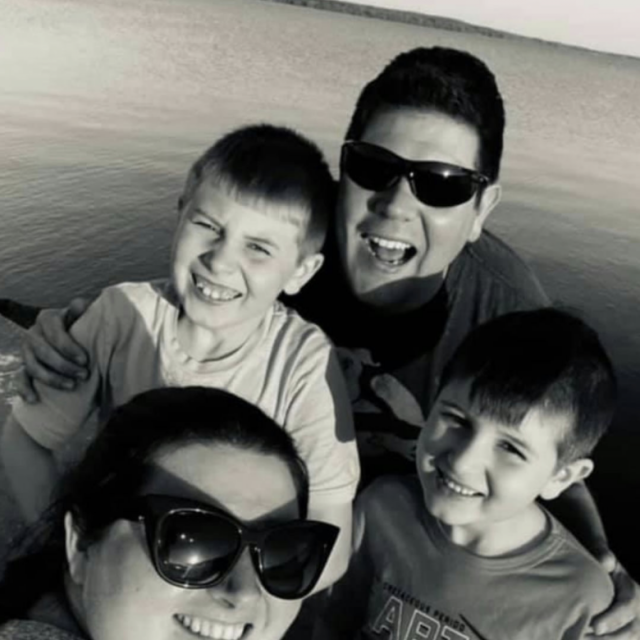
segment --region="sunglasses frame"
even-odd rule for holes
[[[168,583],[186,589],[201,589],[210,588],[222,583],[233,570],[245,549],[249,547],[252,562],[263,588],[270,594],[282,599],[293,600],[301,598],[309,594],[315,586],[323,571],[339,533],[339,528],[328,523],[311,520],[298,520],[262,527],[249,527],[226,512],[213,506],[189,499],[156,494],[147,494],[133,500],[120,516],[124,519],[140,523],[144,526],[146,540],[154,568],[159,576]],[[162,524],[175,514],[194,513],[214,516],[232,525],[238,534],[239,544],[232,560],[224,571],[213,579],[197,584],[176,580],[166,574],[162,569],[163,560],[160,550]],[[299,528],[312,529],[319,540],[320,556],[317,573],[307,586],[294,594],[283,594],[269,587],[264,578],[263,547],[265,540],[277,530]]]
[[[407,179],[413,195],[421,203],[434,208],[446,208],[460,205],[470,200],[477,194],[479,189],[486,187],[490,182],[489,178],[478,171],[457,165],[438,161],[413,161],[404,158],[383,147],[363,141],[350,139],[344,142],[342,146],[340,166],[346,175],[363,189],[379,192],[387,190],[396,184],[403,177]],[[468,177],[475,187],[468,198],[459,202],[443,205],[427,202],[418,196],[418,190],[416,184],[416,175],[420,173],[420,169],[427,169],[429,173],[435,173],[445,178],[451,175]],[[389,158],[387,165],[396,165],[398,170],[393,179],[381,188],[370,189],[353,178],[346,168],[349,149],[355,150],[357,155],[358,147],[366,149],[373,149],[375,153]]]

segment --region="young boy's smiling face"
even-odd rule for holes
[[[534,406],[519,425],[511,426],[481,414],[470,398],[470,383],[453,381],[442,390],[420,435],[417,450],[417,468],[427,509],[444,524],[468,530],[478,535],[489,532],[496,525],[512,524],[517,528],[519,519],[537,509],[534,502],[538,496],[548,499],[554,498],[576,479],[590,471],[590,461],[582,460],[559,466],[558,444],[563,435],[571,428],[572,416],[566,413],[554,413]]]
[[[204,181],[197,188],[192,197],[184,206],[174,240],[172,262],[172,276],[174,288],[182,308],[183,335],[223,331],[231,346],[239,346],[257,327],[281,292],[294,294],[310,279],[322,262],[320,254],[301,256],[300,242],[301,230],[292,220],[303,216],[291,206],[240,200],[233,197],[224,189]]]

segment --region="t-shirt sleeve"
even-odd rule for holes
[[[19,401],[14,408],[14,417],[30,437],[46,449],[57,450],[72,437],[97,409],[103,376],[103,363],[107,360],[105,352],[109,349],[108,345],[113,341],[113,329],[108,317],[113,313],[110,293],[104,292],[77,321],[73,326],[70,333],[78,343],[84,347],[88,354],[90,367],[88,380],[80,382],[74,391],[60,390],[34,382],[41,400],[36,404],[29,404]]]
[[[587,632],[591,625],[591,621],[594,617],[607,610],[613,601],[614,595],[613,582],[601,567],[592,565],[581,572],[580,579],[576,586],[580,594],[581,603],[576,607],[575,620],[563,633],[562,640],[579,640],[588,637]]]
[[[295,440],[300,454],[307,465],[310,482],[310,507],[352,502],[359,481],[360,469],[351,406],[344,378],[333,347],[323,338],[321,346],[308,347],[299,355],[296,369],[292,399],[287,412],[285,427]]]

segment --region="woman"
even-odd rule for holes
[[[157,640],[197,637],[231,640],[279,640],[296,616],[302,597],[310,592],[321,573],[337,535],[335,526],[305,520],[308,492],[307,473],[288,435],[263,413],[239,398],[219,390],[194,387],[153,390],[140,395],[116,411],[77,467],[61,485],[59,497],[7,567],[0,593],[0,638],[14,639]]]

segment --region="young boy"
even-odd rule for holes
[[[351,507],[360,473],[348,398],[338,363],[328,339],[315,325],[306,322],[276,300],[281,293],[296,294],[316,272],[324,261],[320,252],[334,204],[334,184],[327,165],[317,147],[290,129],[260,125],[242,128],[221,138],[191,167],[179,205],[179,220],[174,239],[170,281],[123,284],[107,288],[73,327],[73,334],[90,353],[91,371],[88,380],[71,393],[40,386],[40,404],[17,404],[3,434],[2,456],[10,481],[26,517],[32,520],[45,505],[56,476],[53,456],[95,413],[102,424],[112,409],[139,393],[155,387],[195,385],[221,387],[257,405],[292,435],[309,470],[311,487],[309,517],[340,525],[342,532],[322,584],[346,570],[351,534]]]
[[[445,371],[436,402],[417,443],[417,476],[380,478],[357,501],[354,538],[355,554],[345,578],[332,589],[328,606],[314,638],[360,638],[394,640],[563,640],[584,638],[592,616],[607,608],[614,591],[609,577],[571,534],[536,501],[556,498],[566,487],[590,474],[594,465],[588,456],[612,419],[615,399],[615,380],[611,364],[594,331],[576,318],[556,309],[511,313],[479,327],[463,342]]]

